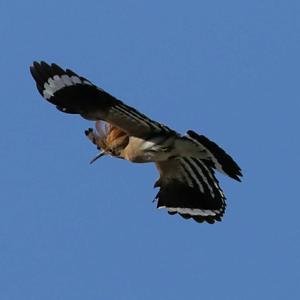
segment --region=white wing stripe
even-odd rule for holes
[[[216,169],[225,174],[226,174],[222,167],[222,166],[218,161],[216,157],[202,144],[198,141],[193,138],[189,135],[188,136],[189,138],[206,150],[206,151],[209,155],[211,159],[214,164]]]
[[[211,185],[208,181],[206,176],[204,175],[202,170],[199,165],[196,164],[192,159],[188,159],[189,163],[193,165],[194,167],[195,168],[196,168],[199,173],[199,174],[206,185],[210,191],[211,196],[214,198],[215,196],[215,194]]]
[[[82,82],[82,80],[78,77],[74,75],[70,77],[70,76],[65,74],[61,76],[57,75],[53,76],[53,78],[50,77],[47,82],[44,83],[44,86],[43,95],[46,99],[50,99],[54,94],[55,93],[65,87],[74,85],[79,84],[87,84],[91,85],[90,83],[86,81]]]
[[[193,216],[215,216],[218,214],[222,213],[223,209],[223,206],[220,210],[216,210],[198,209],[186,208],[174,207],[170,207],[162,206],[158,209],[165,208],[170,212],[176,212],[182,214],[187,214]]]
[[[180,158],[182,166],[184,166],[185,169],[188,174],[192,180],[194,184],[194,186],[198,186],[201,192],[204,193],[204,188],[202,184],[199,180],[190,166],[184,159],[185,158]]]
[[[63,75],[62,74],[61,79],[65,84],[66,86],[70,86],[74,85],[71,79],[68,75]]]
[[[74,84],[81,84],[82,82],[80,78],[76,76],[71,76],[71,79]]]
[[[178,174],[181,178],[180,179],[183,177],[185,184],[186,182],[188,186],[193,187],[194,187],[194,185],[193,180],[192,180],[190,175],[184,164],[180,164],[181,170],[181,172],[178,172]],[[183,176],[180,176],[181,175]]]
[[[212,173],[203,162],[199,159],[196,159],[197,163],[201,164],[201,165],[207,172],[214,185],[220,193],[222,197],[222,200],[224,200],[225,196],[223,192],[218,183],[212,174]]]

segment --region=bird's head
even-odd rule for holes
[[[117,127],[103,121],[97,121],[96,123],[95,130],[90,128],[85,131],[86,136],[97,146],[97,149],[102,151],[89,163],[95,162],[99,158],[105,155],[109,155],[114,156],[119,158],[123,158],[122,155],[122,151],[127,145],[129,141],[129,136],[123,131]]]

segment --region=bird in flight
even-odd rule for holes
[[[33,63],[30,70],[40,94],[49,102],[55,105],[57,109],[65,113],[81,115],[85,119],[95,121],[95,129],[90,128],[84,132],[89,139],[101,152],[91,161],[93,162],[102,156],[107,155],[127,160],[136,163],[144,163],[151,162],[155,163],[160,175],[154,186],[160,188],[155,198],[158,208],[165,208],[170,215],[178,214],[187,219],[191,218],[200,223],[205,221],[211,224],[217,221],[221,221],[226,207],[225,196],[215,176],[215,170],[220,172],[238,181],[242,175],[240,167],[223,149],[203,135],[198,134],[192,130],[188,130],[186,135],[182,135],[163,124],[153,120],[114,97],[85,78],[68,69],[63,69],[56,64],[50,64],[42,61]]]

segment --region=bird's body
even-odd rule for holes
[[[86,136],[102,151],[94,160],[101,156],[106,154],[136,163],[145,163],[152,162],[156,164],[160,177],[154,185],[161,188],[156,197],[159,208],[166,208],[170,214],[178,213],[185,218],[192,218],[199,222],[206,221],[210,223],[221,220],[226,206],[225,197],[214,174],[215,169],[239,181],[240,169],[231,157],[222,149],[209,139],[190,130],[183,136],[164,125],[154,121],[94,85],[88,80],[69,70],[64,70],[55,64],[49,65],[43,62],[39,63],[35,62],[31,68],[31,72],[36,82],[38,90],[44,98],[53,104],[60,110],[66,113],[79,114],[86,119],[96,121],[95,129],[87,129]]]
[[[128,135],[117,127],[111,125],[109,131],[104,136],[97,133],[97,130],[90,129],[85,133],[91,141],[101,149],[108,152],[110,155],[124,159],[136,163],[159,162],[167,160],[172,157],[176,157],[184,153],[189,156],[198,157],[202,159],[207,158],[207,153],[190,140],[184,137],[174,134],[167,136],[156,136],[146,139]],[[106,149],[107,146],[104,146],[103,139],[107,140],[106,144],[110,147]]]
[[[175,142],[171,141],[163,145],[157,143],[160,138],[154,138],[147,140],[141,138],[135,137],[130,137],[128,145],[125,147],[121,153],[121,157],[132,162],[137,163],[157,162],[169,159],[172,154],[171,152],[166,151],[170,146],[170,149]]]

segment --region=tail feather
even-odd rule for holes
[[[241,169],[231,156],[226,153],[223,149],[203,135],[199,135],[190,129],[187,133],[187,137],[200,145],[205,148],[209,155],[208,163],[212,164],[214,168],[221,172],[238,181],[242,180],[238,177],[242,177]]]

